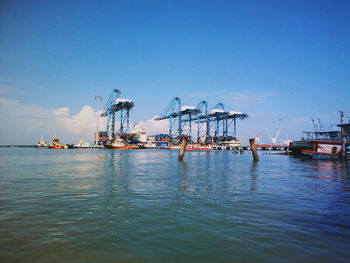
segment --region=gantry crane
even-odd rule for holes
[[[181,106],[181,102],[180,98],[176,97],[171,100],[171,101],[168,105],[163,111],[160,116],[156,117],[155,120],[160,120],[169,119],[170,124],[169,127],[169,137],[171,138],[177,135],[178,136],[183,136],[184,127],[188,122],[189,124],[189,131],[188,133],[191,137],[192,129],[192,122],[193,116],[199,113],[200,112],[196,107],[190,106]],[[177,132],[174,132],[173,128],[175,124],[176,122],[178,126]]]
[[[198,104],[196,108],[200,111],[194,120],[197,120],[197,140],[199,143],[200,136],[200,132],[202,127],[204,123],[206,124],[205,141],[209,140],[210,136],[210,118],[208,114],[208,104],[207,102],[203,100]]]
[[[104,110],[101,114],[102,117],[107,117],[107,123],[106,130],[108,134],[109,139],[113,141],[115,139],[116,133],[115,125],[116,123],[116,113],[120,111],[120,125],[119,134],[123,134],[129,131],[129,112],[134,106],[134,102],[128,99],[120,98],[121,91],[117,89],[114,89],[111,94],[105,106]]]
[[[233,122],[234,124],[233,138],[237,138],[236,120],[248,118],[248,115],[237,111],[226,111],[223,103],[218,103],[213,109],[209,110],[208,103],[205,101],[201,101],[196,107],[190,106],[181,106],[181,100],[177,97],[175,97],[162,112],[160,116],[156,117],[155,120],[161,120],[168,119],[170,120],[169,137],[171,138],[175,135],[183,136],[184,128],[188,122],[188,135],[192,136],[192,122],[197,122],[197,139],[199,142],[200,132],[204,123],[206,124],[205,141],[210,143],[210,132],[213,125],[214,125],[214,140],[218,142],[219,138],[225,140],[233,137],[229,135],[229,128]],[[177,131],[175,134],[173,128],[176,121],[178,125]],[[222,135],[220,135],[220,127],[222,127]]]
[[[181,118],[178,118],[178,113],[180,110],[181,106],[181,102],[180,98],[176,97],[171,100],[171,101],[168,105],[163,111],[160,116],[156,117],[155,120],[160,120],[169,119],[170,124],[169,127],[169,133],[170,139],[173,135],[173,127],[176,121],[177,119],[178,121],[178,131],[180,135],[182,133],[181,128],[182,127],[181,122]]]
[[[209,115],[209,116],[212,121],[214,125],[214,137],[217,138],[219,137],[220,129],[220,121],[224,122],[223,121],[223,117],[227,115],[227,111],[226,113],[224,107],[223,103],[217,103],[214,109],[210,110]]]

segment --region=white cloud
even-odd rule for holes
[[[145,127],[148,134],[148,135],[152,135],[164,133],[168,133],[169,125],[169,120],[163,120],[157,121],[153,119],[147,120],[148,121],[143,121],[137,122],[140,124],[144,126]]]
[[[38,139],[42,133],[46,136],[46,140],[50,140],[55,133],[64,143],[73,143],[82,138],[92,142],[94,137],[94,132],[96,131],[97,121],[97,112],[90,106],[85,106],[77,113],[71,116],[69,107],[61,107],[57,109],[51,109],[40,106],[23,104],[19,101],[5,98],[0,98],[0,144],[34,144]],[[99,127],[105,127],[105,118],[99,118]]]
[[[23,86],[23,82],[16,80],[12,79],[4,78],[0,76],[0,95],[9,94],[26,94],[29,92],[24,89],[19,87]]]
[[[24,90],[19,88],[12,85],[1,83],[0,84],[0,95],[11,93],[25,93],[25,91]]]
[[[69,108],[67,107],[62,107],[58,108],[55,112],[55,115],[59,115],[68,116],[69,114]]]
[[[33,105],[24,104],[19,101],[5,98],[0,98],[0,144],[33,144],[37,142],[43,132],[46,140],[50,140],[55,133],[63,143],[74,143],[82,138],[92,143],[97,124],[97,113],[92,107],[87,105],[82,107],[78,112],[72,112],[68,107],[64,106],[54,109]],[[251,135],[252,131],[264,133],[264,129],[268,128],[272,131],[281,128],[281,135],[287,133],[293,138],[300,138],[301,132],[300,126],[308,127],[309,120],[304,118],[284,120],[283,125],[277,121],[277,117],[273,115],[263,115],[255,112],[247,121],[240,121],[237,123],[238,131],[238,138],[247,144],[247,140]],[[138,122],[146,127],[148,135],[153,135],[161,133],[168,133],[169,127],[169,120],[155,121],[154,119]],[[105,129],[106,118],[99,117],[99,126],[100,130]],[[192,126],[194,138],[196,133],[196,125]],[[120,125],[116,122],[116,129]]]
[[[32,105],[24,104],[19,101],[5,98],[0,98],[0,144],[35,144],[43,133],[45,138],[48,142],[55,134],[64,143],[74,143],[82,138],[93,143],[94,134],[97,128],[97,112],[91,106],[85,105],[76,113],[72,113],[69,107],[63,106],[56,109],[52,109],[36,105]],[[138,122],[146,127],[148,135],[153,135],[161,133],[168,133],[169,120],[156,121],[151,119]],[[104,130],[106,126],[106,118],[100,117],[98,125],[100,130]],[[116,122],[116,129],[119,129],[119,122]]]
[[[59,125],[64,128],[67,132],[71,134],[83,136],[85,138],[91,138],[96,130],[97,128],[97,112],[90,106],[83,106],[81,110],[76,114],[72,116],[69,115],[69,108],[65,107],[59,108],[61,109],[59,117],[56,120]],[[105,127],[105,119],[100,117],[99,118],[99,127]]]

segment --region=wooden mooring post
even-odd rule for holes
[[[342,136],[342,143],[341,154],[341,158],[342,160],[346,160],[346,145],[347,141],[346,136]]]
[[[185,153],[188,140],[188,136],[183,136],[181,148],[180,147],[178,158],[179,161],[183,161],[183,158]]]
[[[341,141],[342,141],[341,152],[341,158],[342,160],[346,160],[347,156],[346,158],[346,153],[347,149],[346,151],[347,138],[345,134],[344,134],[342,130]],[[343,131],[343,126],[342,129]]]
[[[254,138],[250,138],[249,140],[250,144],[250,148],[253,156],[254,161],[259,161],[259,157],[257,151],[255,147],[255,140]]]
[[[349,129],[348,124],[343,124],[344,119],[344,115],[343,111],[340,111],[340,124],[338,125],[341,129],[341,134],[340,132],[341,138],[341,150],[339,154],[339,156],[342,160],[346,160],[347,158],[347,151],[346,147],[347,141],[347,137],[349,134]]]

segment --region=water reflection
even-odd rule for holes
[[[105,201],[105,205],[109,211],[111,215],[115,213],[115,210],[121,210],[127,211],[130,205],[129,197],[130,193],[129,181],[123,169],[125,158],[125,153],[118,151],[110,150],[105,151],[105,167],[103,187],[104,187],[104,194],[106,197]]]
[[[257,180],[258,176],[256,170],[257,172],[258,162],[254,161],[251,164],[250,170],[250,174],[251,182],[250,190],[257,190]]]
[[[302,166],[306,173],[299,174],[299,176],[304,176],[310,178],[326,180],[330,182],[335,182],[340,181],[344,189],[349,190],[350,184],[349,186],[350,167],[349,169],[350,161],[332,160],[323,160],[303,159],[293,158],[294,161],[299,161],[298,165]],[[295,168],[299,171],[299,166]]]

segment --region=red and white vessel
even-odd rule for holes
[[[341,124],[336,125],[341,128],[341,131],[326,131],[306,132],[308,136],[312,136],[311,140],[307,140],[307,147],[301,149],[301,153],[310,156],[314,158],[343,158],[350,159],[350,141],[349,143],[350,135],[350,123],[343,123],[343,115],[341,118]]]
[[[128,145],[121,139],[117,139],[110,144],[105,145],[106,148],[113,149],[122,150],[135,149],[138,147],[135,145]]]
[[[59,140],[56,136],[54,136],[49,146],[48,147],[48,148],[53,149],[66,149],[69,148],[65,145],[62,145]]]
[[[312,150],[306,150],[308,149],[302,150],[303,154],[312,156],[314,158],[339,158],[339,157],[341,153],[342,145],[341,141],[330,141],[316,140],[312,140],[311,142],[313,146]],[[350,146],[348,143],[346,147],[347,151],[346,155],[348,159],[350,156]]]

